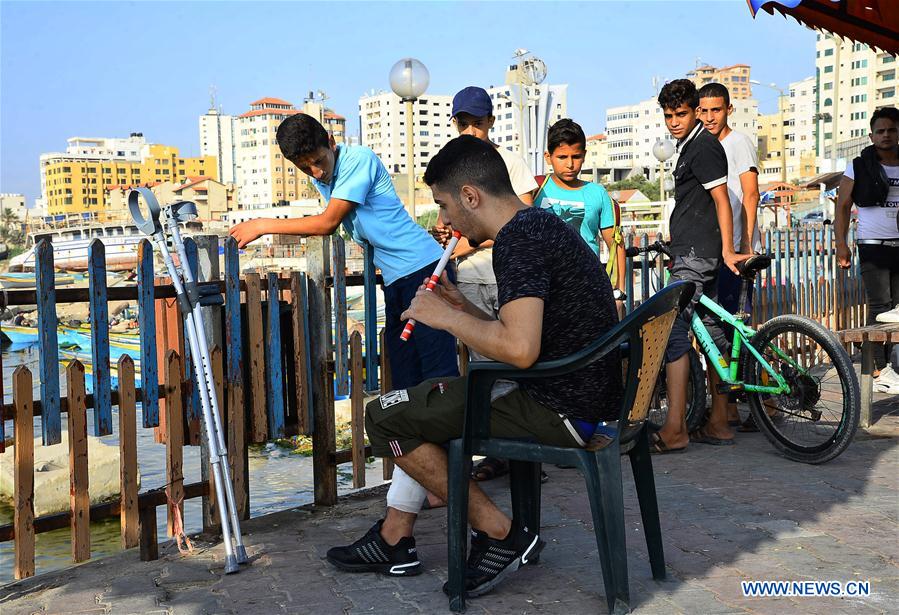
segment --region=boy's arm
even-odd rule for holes
[[[500,310],[498,320],[486,321],[453,307],[437,294],[420,289],[409,307],[400,317],[404,320],[412,318],[433,328],[447,331],[478,353],[500,362],[508,363],[522,369],[530,368],[537,360],[540,354],[544,300],[536,297],[522,297],[504,304]]]
[[[727,186],[725,182],[710,189],[709,192],[714,201],[722,240],[722,257],[726,266],[735,274],[739,274],[736,263],[749,259],[751,255],[735,253],[733,243],[733,214],[729,199]]]
[[[837,258],[838,265],[842,268],[849,268],[851,261],[851,253],[848,243],[848,233],[852,204],[852,193],[854,185],[854,180],[849,178],[844,175],[840,179],[838,191],[838,199],[835,211],[835,217],[834,221]]]
[[[284,219],[260,218],[243,222],[231,228],[228,234],[238,240],[238,247],[241,248],[265,234],[279,234],[304,236],[329,235],[335,231],[346,215],[350,213],[356,203],[332,197],[323,213],[302,218]]]
[[[616,258],[616,280],[611,280],[613,287],[623,291],[625,288],[626,275],[625,274],[625,250],[623,244],[615,247],[614,242],[614,227],[609,227],[601,230],[602,237],[609,249],[610,254],[609,258]]]
[[[742,201],[744,215],[741,248],[742,253],[747,254],[752,254],[753,250],[752,239],[757,222],[758,205],[760,199],[758,183],[758,173],[754,168],[741,174],[739,177],[743,194]]]

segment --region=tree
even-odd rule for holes
[[[638,190],[644,194],[652,201],[660,201],[660,192],[658,182],[651,182],[642,175],[637,175],[608,185],[605,187],[610,194],[614,191],[628,190],[633,189]]]
[[[0,218],[0,240],[12,243],[22,243],[22,234],[21,223],[17,213],[11,209],[4,209]]]

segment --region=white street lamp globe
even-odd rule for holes
[[[660,162],[664,162],[673,156],[675,148],[674,144],[670,140],[664,139],[659,139],[654,143],[652,150],[654,157]]]
[[[395,63],[390,71],[389,80],[392,91],[404,100],[413,100],[424,94],[429,84],[429,72],[423,63],[413,58],[404,58]]]

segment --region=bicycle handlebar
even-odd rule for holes
[[[625,249],[625,255],[629,258],[633,258],[641,254],[648,252],[658,252],[670,257],[672,256],[668,245],[662,242],[656,241],[644,247],[633,246]]]

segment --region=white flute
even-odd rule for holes
[[[443,254],[434,271],[427,283],[426,290],[431,292],[436,285],[446,266],[461,236],[460,231],[454,231],[452,237],[448,243]],[[406,324],[401,334],[401,341],[407,341],[413,332],[416,322],[414,319],[410,319]]]

